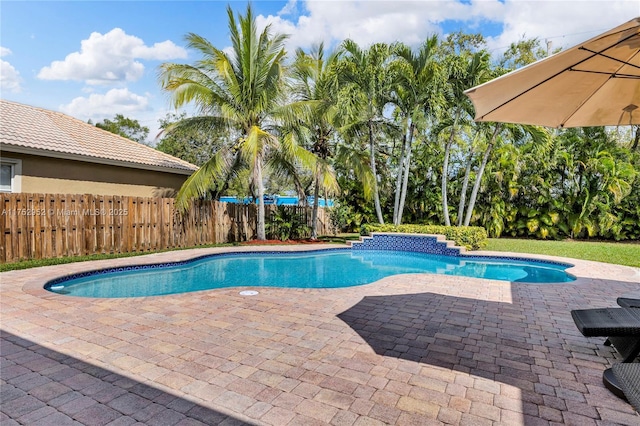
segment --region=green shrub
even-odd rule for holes
[[[433,225],[414,225],[410,224],[402,225],[391,225],[367,224],[362,227],[363,231],[367,234],[374,232],[390,232],[420,234],[437,234],[444,235],[447,240],[454,241],[456,245],[464,247],[469,250],[477,250],[486,247],[488,240],[487,232],[484,228],[475,226],[465,227],[460,227]]]
[[[267,236],[271,239],[279,239],[282,241],[286,241],[290,239],[297,239],[309,237],[311,229],[306,222],[306,217],[295,209],[289,208],[289,206],[281,206],[271,213],[268,223],[266,223],[266,230]]]
[[[354,212],[353,207],[347,204],[336,202],[334,206],[328,209],[329,217],[332,225],[336,232],[356,232],[360,228],[362,223],[366,218],[362,213]]]

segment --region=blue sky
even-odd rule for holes
[[[228,4],[237,12],[245,12],[247,2],[197,1],[4,1],[0,2],[0,98],[63,112],[83,120],[99,121],[121,113],[151,128],[154,135],[158,127],[158,120],[171,110],[166,94],[162,93],[156,79],[157,67],[164,62],[192,62],[198,58],[184,48],[184,34],[191,32],[204,36],[221,49],[229,45],[226,9]],[[551,40],[553,47],[568,47],[640,15],[640,2],[636,0],[567,1],[505,0],[431,0],[413,1],[345,0],[301,1],[252,1],[260,27],[270,23],[275,31],[291,34],[287,48],[307,47],[320,40],[332,46],[348,37],[364,45],[380,41],[389,42],[399,40],[415,46],[432,33],[444,35],[454,31],[479,32],[486,36],[492,53],[497,56],[511,43],[525,36]]]

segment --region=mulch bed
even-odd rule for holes
[[[240,243],[242,245],[284,245],[307,244],[315,244],[323,242],[318,240],[304,239],[299,240],[288,240],[284,241],[278,240],[252,240]]]

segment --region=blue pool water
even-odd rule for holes
[[[339,250],[292,253],[237,253],[209,256],[176,265],[154,265],[150,267],[131,267],[118,270],[96,271],[85,276],[59,279],[50,282],[44,287],[49,291],[77,296],[105,298],[134,297],[173,294],[211,289],[242,286],[309,288],[332,288],[354,286],[371,283],[387,276],[411,273],[431,273],[493,279],[529,283],[553,283],[574,281],[564,270],[570,265],[543,262],[467,256],[457,257],[410,252],[338,249]]]

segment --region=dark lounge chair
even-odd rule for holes
[[[606,387],[616,395],[626,400],[634,407],[636,411],[640,412],[640,363],[622,363],[614,365],[603,373],[603,381]]]
[[[640,308],[640,298],[620,297],[618,297],[616,302],[620,307],[631,308]],[[604,343],[605,346],[611,346],[612,342],[607,338],[605,342]]]
[[[600,309],[572,310],[571,314],[577,327],[582,334],[587,337],[602,336],[608,337],[608,342],[610,342],[622,356],[624,363],[632,362],[640,353],[640,309],[632,308],[604,308]]]
[[[617,297],[617,303],[620,307],[631,308],[640,308],[640,299],[638,298],[619,297],[618,299]]]
[[[598,336],[609,336],[604,345],[613,345],[624,358],[623,362],[606,369],[603,374],[603,383],[615,395],[628,401],[636,410],[640,413],[640,363],[633,363],[634,359],[640,354],[640,299],[626,298],[618,298],[617,302],[622,308],[612,308],[577,310],[570,311],[576,325],[582,334],[587,337]]]

